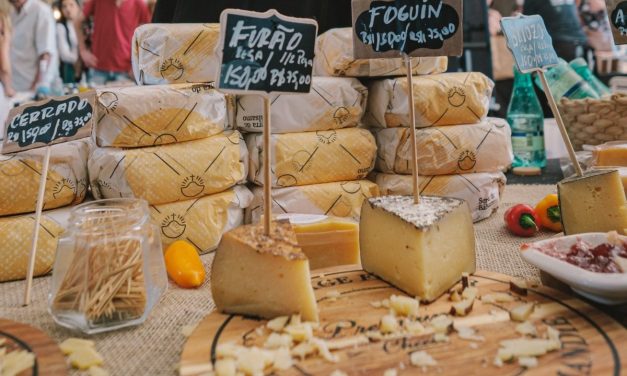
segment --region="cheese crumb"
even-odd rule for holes
[[[520,357],[518,360],[519,365],[522,367],[528,368],[532,368],[537,367],[538,363],[538,361],[536,357]]]
[[[340,370],[336,370],[334,371],[329,375],[332,376],[346,376],[348,375],[344,372]]]
[[[100,354],[92,347],[83,347],[76,350],[69,356],[69,360],[72,366],[82,370],[86,370],[93,366],[98,366],[102,365],[104,360]]]
[[[506,293],[492,293],[494,294],[489,294],[483,295],[480,300],[484,303],[500,303],[511,302],[516,301],[514,297]]]
[[[392,295],[390,298],[390,306],[396,315],[407,317],[414,317],[418,316],[419,306],[419,302],[418,300],[403,296]]]
[[[278,348],[287,347],[288,348],[292,346],[292,337],[288,334],[271,333],[266,340],[264,344],[264,348],[274,349]]]
[[[425,351],[417,351],[410,354],[410,362],[413,366],[418,367],[436,366],[437,362]]]
[[[289,316],[282,316],[275,318],[267,322],[266,327],[271,330],[275,332],[280,332],[287,324],[290,318]]]
[[[406,331],[410,334],[416,335],[424,333],[425,329],[423,325],[420,322],[416,321],[406,320],[404,323],[404,327]]]
[[[386,315],[381,318],[380,325],[380,329],[379,327],[380,332],[384,334],[397,332],[399,328],[399,325],[396,319],[393,315]]]
[[[285,348],[282,348],[277,350],[274,354],[274,368],[281,370],[286,370],[292,367],[293,361],[289,349]]]
[[[485,337],[483,336],[477,335],[475,330],[473,328],[469,327],[459,326],[461,327],[456,327],[456,329],[458,333],[459,338],[464,340],[481,342],[485,341]]]
[[[435,333],[448,333],[451,331],[453,324],[453,320],[447,315],[439,315],[431,319],[430,324],[433,329]]]
[[[449,336],[443,333],[435,333],[434,337],[434,341],[438,343],[442,343],[449,342]]]
[[[215,370],[216,376],[235,376],[237,372],[236,364],[234,359],[228,358],[223,359],[218,359],[215,364]]]
[[[59,346],[61,350],[65,355],[69,355],[74,352],[84,347],[88,347],[95,348],[95,344],[94,341],[77,338],[68,338],[62,342]]]
[[[384,371],[383,376],[397,376],[397,370],[395,368],[391,368]]]
[[[538,335],[537,330],[535,326],[529,321],[524,321],[516,326],[515,331],[516,329],[516,332],[524,336],[524,335],[528,335],[534,337]]]
[[[326,295],[327,298],[331,301],[335,301],[342,295],[336,290],[330,290]]]

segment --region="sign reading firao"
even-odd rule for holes
[[[507,41],[507,46],[512,52],[520,72],[526,73],[550,67],[559,64],[558,57],[553,47],[551,38],[541,17],[537,15],[531,16],[506,17],[501,19],[502,29]]]
[[[74,95],[62,97],[56,97],[52,99],[24,105],[11,110],[5,125],[5,136],[2,153],[11,153],[64,142],[75,139],[89,137],[93,121],[94,105],[94,93]]]
[[[462,21],[462,0],[384,0],[380,1],[362,0],[353,0],[354,49],[356,58],[375,58],[398,57],[399,53],[411,56],[426,56],[461,55],[463,34]]]
[[[221,53],[221,67],[218,87],[223,90],[236,93],[241,92],[265,94],[272,93],[306,93],[310,91],[314,54],[315,41],[317,32],[317,24],[314,20],[286,17],[273,10],[262,13],[231,9],[227,9],[221,13],[221,40],[218,53]]]

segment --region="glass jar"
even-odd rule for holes
[[[145,321],[150,312],[167,288],[167,278],[159,233],[157,228],[150,223],[149,209],[146,201],[135,199],[112,199],[90,202],[77,206],[71,211],[68,230],[59,239],[48,302],[49,311],[59,325],[89,334],[97,333],[140,324]]]

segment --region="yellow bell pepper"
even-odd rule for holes
[[[558,195],[556,194],[549,194],[544,198],[536,205],[535,210],[540,218],[542,227],[555,232],[561,232],[562,230],[561,215],[559,206]]]
[[[165,256],[165,263],[168,276],[179,286],[185,288],[193,288],[201,286],[205,279],[205,270],[196,248],[186,241],[179,240],[173,243],[166,249]]]

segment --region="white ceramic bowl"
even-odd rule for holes
[[[576,292],[596,302],[609,305],[615,305],[627,302],[627,273],[602,273],[592,272],[558,259],[544,253],[540,249],[550,247],[557,251],[566,251],[579,240],[583,240],[593,246],[608,242],[608,233],[588,233],[545,240],[523,245],[521,249],[523,259],[568,285]],[[618,236],[627,243],[627,236]]]

